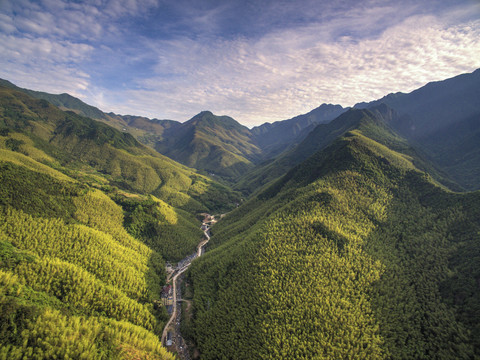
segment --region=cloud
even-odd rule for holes
[[[159,7],[159,2],[156,0],[110,0],[106,2],[105,11],[111,16],[115,18],[121,17],[127,15],[131,15],[146,14],[155,8]]]
[[[35,38],[21,37],[4,34],[0,34],[0,50],[2,57],[0,61],[0,76],[10,80],[14,79],[17,85],[56,93],[63,92],[68,92],[74,95],[82,95],[82,91],[87,88],[89,75],[79,69],[81,62],[90,56],[94,48],[85,44],[78,44],[67,41],[56,42],[46,38]]]
[[[11,18],[8,16],[4,14],[0,14],[0,31],[4,33],[11,33],[15,31],[17,29],[16,28]]]
[[[288,1],[236,2],[177,0],[92,0],[84,3],[61,0],[9,0],[0,16],[0,75],[22,86],[52,92],[68,92],[106,111],[185,120],[203,110],[229,115],[248,125],[285,119],[309,111],[324,102],[339,103],[345,106],[382,97],[390,92],[410,91],[430,81],[444,79],[480,67],[480,20],[472,14],[480,14],[479,5],[440,7],[445,1],[432,0],[427,3],[366,0],[360,2],[307,0],[300,3]]]
[[[449,24],[448,19],[427,15],[414,15],[408,17],[374,36],[360,37],[344,35],[333,39],[327,29],[333,24],[334,29],[348,29],[347,20],[334,19],[331,23],[310,24],[306,26],[269,33],[258,39],[239,39],[235,40],[207,39],[201,42],[185,38],[172,41],[157,42],[153,47],[158,57],[155,73],[147,79],[138,81],[142,90],[126,91],[124,104],[119,110],[136,108],[143,109],[143,114],[183,120],[202,110],[209,109],[217,113],[231,115],[243,123],[250,125],[283,119],[306,112],[324,102],[340,103],[346,107],[357,102],[372,100],[397,91],[408,92],[430,81],[441,80],[480,67],[480,21],[476,20],[457,25]],[[369,13],[390,15],[393,10],[389,8],[368,9]],[[357,13],[352,26],[360,26],[361,13]],[[367,35],[370,31],[365,23],[361,31]]]

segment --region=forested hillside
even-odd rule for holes
[[[323,104],[322,105],[306,114],[299,115],[293,118],[287,120],[277,121],[273,123],[265,123],[259,126],[255,126],[251,130],[255,143],[262,149],[262,159],[272,159],[287,149],[292,147],[302,141],[317,125],[328,123],[349,109],[339,105]]]
[[[480,155],[478,147],[480,140],[480,69],[471,73],[459,75],[455,77],[441,81],[430,83],[408,94],[402,93],[390,94],[374,102],[356,104],[357,108],[371,107],[383,103],[398,111],[399,116],[391,121],[390,125],[405,137],[434,164],[465,190],[478,190],[480,186]]]
[[[15,90],[0,88],[0,350],[0,358],[7,359],[83,358],[88,359],[169,359],[174,357],[161,346],[159,337],[168,315],[159,302],[161,289],[165,281],[165,260],[176,261],[193,252],[202,234],[195,217],[198,212],[226,209],[237,201],[237,196],[225,187],[214,182],[138,143],[133,136],[71,112],[64,112],[44,100],[38,100]]]
[[[140,142],[181,163],[207,173],[214,174],[231,184],[235,182],[237,178],[262,160],[271,159],[302,141],[317,124],[327,123],[347,110],[340,105],[324,104],[306,114],[299,115],[291,119],[263,124],[250,129],[240,124],[228,116],[217,116],[208,111],[204,111],[184,123],[171,120],[148,119],[144,117],[131,115],[120,115],[113,113],[106,113],[68,94],[53,94],[21,88],[6,80],[0,79],[0,85],[22,92],[35,98],[45,100],[64,110],[70,110],[80,115],[99,120],[119,130],[127,132],[132,135]]]
[[[82,115],[94,109],[72,97],[34,92],[1,81],[0,85],[0,359],[84,358],[89,359],[173,359],[160,344],[159,336],[168,318],[159,298],[166,279],[165,262],[177,262],[194,252],[202,234],[197,217],[202,213],[228,213],[212,227],[206,253],[185,270],[185,284],[177,284],[189,298],[183,304],[181,335],[192,343],[199,359],[480,359],[480,191],[460,192],[478,189],[480,169],[478,114],[478,71],[427,86],[409,94],[391,94],[379,102],[360,104],[351,110],[328,104],[297,118],[249,129],[231,118],[204,111],[185,123],[103,113],[101,122]],[[153,145],[164,154],[199,169],[203,174],[154,151]],[[76,111],[64,111],[52,104],[58,101],[63,110],[69,105]],[[236,191],[214,180],[233,185]]]
[[[155,149],[179,162],[230,181],[234,181],[236,177],[250,169],[260,156],[261,150],[253,141],[249,129],[228,116],[217,116],[208,111],[203,111],[178,127],[166,132],[163,140],[156,143]]]
[[[292,169],[287,174],[224,218],[213,230],[210,248],[206,255],[192,265],[188,275],[193,290],[194,316],[187,330],[201,353],[201,359],[235,358],[242,359],[310,359],[315,358],[338,359],[418,359],[422,358],[467,359],[480,356],[479,330],[480,282],[480,220],[479,193],[458,194],[447,191],[435,184],[430,176],[417,169],[411,155],[405,154],[405,140],[388,132],[388,127],[364,117],[357,125]],[[385,145],[373,139],[373,134],[384,139]]]
[[[329,123],[349,110],[339,105],[323,104],[309,112],[290,119],[263,124],[249,129],[227,116],[217,116],[206,110],[185,123],[169,120],[150,119],[143,117],[106,113],[67,94],[56,95],[20,88],[6,80],[0,79],[0,85],[23,92],[36,98],[45,100],[63,109],[69,109],[78,114],[99,120],[124,132],[130,133],[139,141],[185,165],[195,168],[205,174],[215,174],[218,180],[224,180],[246,194],[250,194],[305,159],[305,154],[311,155],[313,150],[312,141],[307,140],[305,149],[295,150],[307,137],[318,136],[323,137],[336,125]],[[429,170],[437,180],[454,190],[476,190],[480,188],[480,158],[478,147],[480,136],[480,69],[471,73],[459,75],[449,79],[430,83],[410,93],[393,93],[368,103],[363,102],[355,105],[355,109],[371,109],[386,105],[394,110],[396,115],[387,121],[389,126],[406,138],[428,163]]]
[[[235,185],[235,188],[247,194],[257,191],[267,184],[277,179],[294,167],[318,151],[323,149],[338,137],[354,129],[358,129],[375,141],[390,147],[394,150],[403,152],[411,156],[416,166],[422,170],[426,170],[435,175],[435,178],[452,187],[459,187],[429,163],[423,160],[406,140],[398,136],[389,125],[399,115],[386,105],[382,104],[368,109],[350,109],[329,123],[316,126],[304,140],[290,150],[285,152],[273,160],[259,165],[254,169],[241,177]]]

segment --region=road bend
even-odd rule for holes
[[[173,298],[172,313],[169,320],[165,326],[162,334],[161,341],[164,346],[166,345],[166,340],[168,332],[176,333],[177,326],[171,324],[178,320],[178,304],[181,300],[177,295],[177,281],[180,275],[184,273],[189,267],[193,259],[202,255],[204,251],[204,247],[210,239],[210,228],[207,223],[207,219],[211,217],[207,214],[201,228],[204,232],[205,237],[197,246],[197,250],[195,254],[187,257],[183,260],[178,263],[177,268],[167,279],[167,283],[172,282],[173,294]],[[186,353],[177,348],[177,353]],[[177,338],[177,336],[172,336],[172,338]]]

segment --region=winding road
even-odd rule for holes
[[[181,300],[177,300],[177,280],[180,275],[187,270],[190,265],[192,260],[196,258],[201,256],[203,251],[203,247],[207,244],[210,239],[210,231],[209,226],[206,224],[207,216],[202,224],[202,228],[204,231],[205,238],[197,245],[197,250],[194,257],[190,256],[184,259],[185,260],[178,263],[182,264],[181,267],[176,269],[167,279],[167,283],[172,281],[173,285],[173,310],[170,318],[163,330],[161,340],[162,344],[166,344],[167,335],[169,331],[175,332],[175,327],[171,325],[175,320],[177,316],[177,303]]]

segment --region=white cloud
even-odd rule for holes
[[[332,42],[331,38],[318,35],[328,32],[329,23],[311,25],[304,27],[271,33],[255,41],[248,40],[199,42],[186,39],[157,43],[154,47],[158,53],[157,75],[141,82],[144,90],[130,91],[125,96],[127,100],[119,110],[137,108],[142,110],[144,115],[155,116],[185,120],[202,110],[209,109],[220,114],[227,114],[248,125],[284,119],[308,111],[324,102],[340,103],[345,106],[382,97],[388,93],[399,91],[408,92],[430,81],[441,80],[480,67],[480,20],[473,21],[458,25],[451,25],[444,19],[427,16],[411,16],[391,27],[375,37],[361,39],[344,36]],[[340,27],[339,20],[335,20],[335,26]],[[384,9],[387,15],[392,9]]]
[[[366,0],[359,6],[349,7],[347,2],[329,2],[328,8],[313,6],[319,0],[312,0],[311,7],[298,8],[289,1],[278,7],[273,1],[269,10],[259,14],[254,20],[272,24],[280,16],[298,15],[298,19],[287,27],[265,27],[265,33],[252,37],[220,38],[215,35],[220,27],[220,20],[232,10],[228,5],[187,12],[183,21],[189,21],[200,30],[190,37],[177,37],[172,40],[154,40],[136,37],[133,43],[123,41],[128,28],[123,29],[113,20],[133,15],[144,16],[163,4],[154,0],[95,0],[80,3],[60,0],[12,0],[7,2],[5,14],[0,14],[0,75],[22,86],[52,92],[68,92],[103,110],[180,120],[186,120],[202,110],[208,109],[220,114],[227,114],[248,125],[284,119],[309,111],[324,102],[338,103],[348,106],[360,101],[372,100],[396,91],[410,91],[430,81],[444,79],[480,67],[480,20],[464,20],[473,13],[480,14],[479,6],[452,8],[447,13],[433,15],[416,3],[389,5],[384,1]],[[94,76],[102,71],[127,71],[140,63],[149,63],[153,58],[156,62],[150,75],[144,72],[131,83],[113,88],[102,88]]]
[[[0,34],[0,51],[3,55],[0,59],[0,77],[13,81],[20,86],[55,93],[68,92],[74,95],[82,95],[82,91],[87,88],[89,75],[79,69],[79,64],[91,54],[93,48],[85,44],[78,44],[67,41],[56,42],[46,38],[31,38]]]

